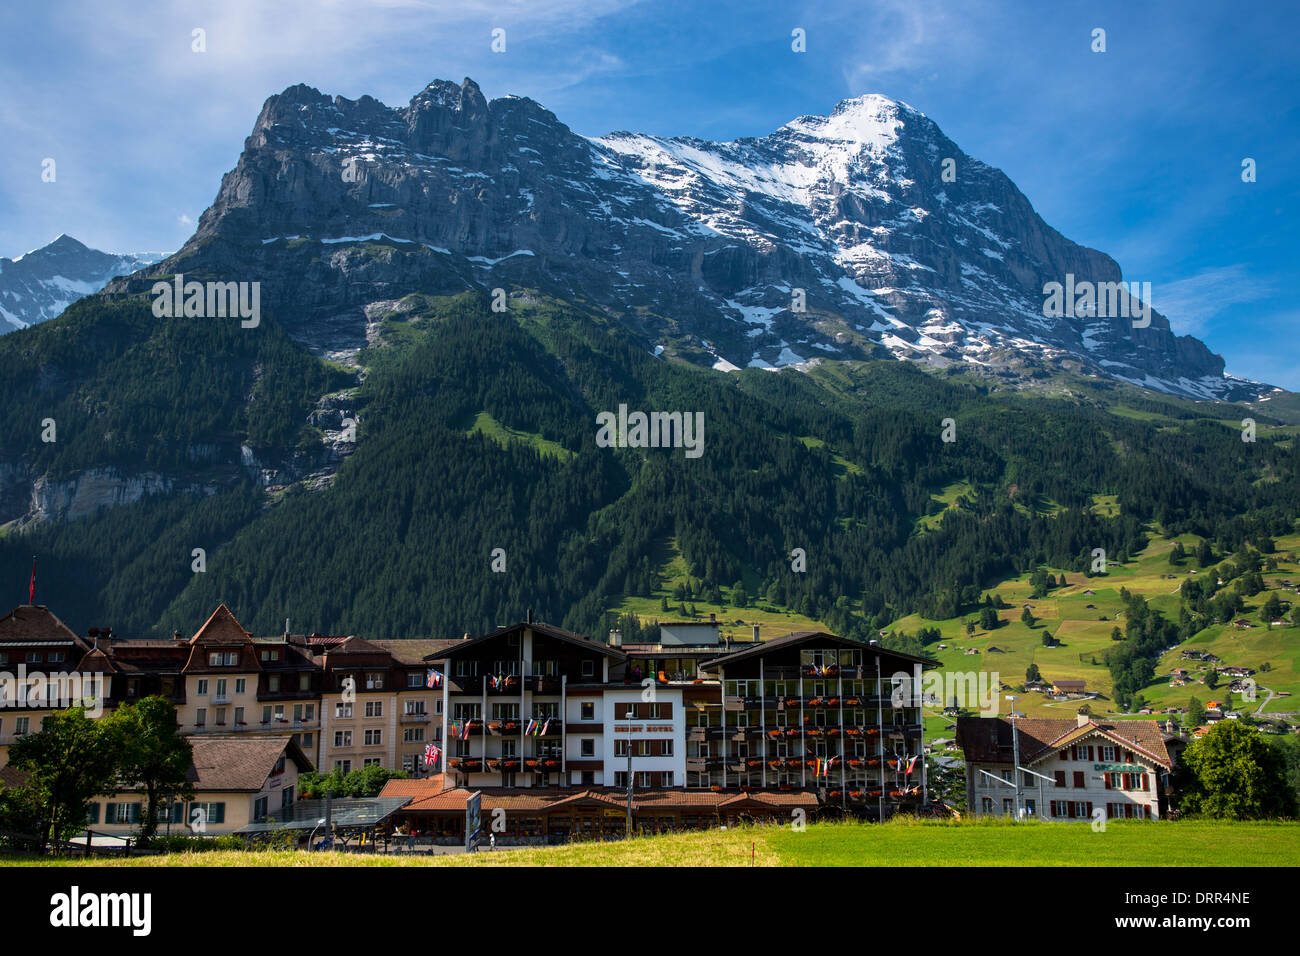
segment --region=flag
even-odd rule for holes
[[[29,605],[34,605],[35,578],[36,572],[36,559],[34,555],[31,575],[29,583]]]
[[[919,755],[914,755],[909,761],[906,768],[906,775],[909,776],[913,770],[919,758]]]
[[[426,748],[424,756],[426,766],[436,763],[440,758],[441,754],[440,749],[431,743]]]
[[[534,719],[529,719],[526,726],[524,733],[525,736],[532,736],[535,727],[538,722]]]
[[[550,722],[550,718],[547,718],[540,732],[540,736],[545,736],[549,727]]]
[[[437,688],[441,686],[442,680],[442,675],[435,669],[427,669],[426,680],[426,688]]]

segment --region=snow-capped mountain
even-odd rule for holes
[[[1264,388],[1224,374],[1224,361],[1192,336],[1174,336],[1165,317],[1152,311],[1146,328],[1127,315],[1047,317],[1044,290],[1049,283],[1119,283],[1121,270],[1111,257],[1069,241],[1045,223],[1005,174],[963,153],[929,118],[907,105],[875,94],[844,100],[827,116],[801,116],[762,138],[721,143],[620,132],[593,139],[576,134],[533,100],[511,96],[489,102],[469,78],[460,85],[436,80],[399,109],[365,96],[355,102],[297,85],[267,100],[239,160],[178,256],[111,290],[146,290],[152,276],[187,270],[262,281],[262,302],[302,341],[320,352],[345,352],[366,344],[367,307],[419,291],[536,287],[597,301],[654,351],[721,368],[800,366],[811,360],[887,354],[933,364],[966,363],[972,368],[1006,376],[1061,365],[1196,398],[1254,397]]]
[[[68,305],[89,294],[99,291],[111,278],[127,275],[161,260],[165,253],[148,253],[115,255],[90,248],[64,233],[47,245],[13,259],[0,257],[0,334],[26,327],[58,316]]]

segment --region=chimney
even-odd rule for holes
[[[753,641],[757,643],[760,641],[760,625],[756,623],[752,626],[752,633]]]
[[[533,624],[533,612],[531,608],[529,608],[526,613],[526,624]]]
[[[1080,712],[1076,714],[1077,723],[1077,727],[1083,727],[1087,725],[1091,722],[1091,714]]]
[[[709,612],[709,619],[711,624],[716,624],[716,612]]]
[[[93,649],[98,649],[98,641],[100,632],[98,628],[90,628],[87,632],[93,643]]]
[[[609,645],[615,647],[621,646],[622,640],[621,630],[611,629],[609,632]]]
[[[471,636],[469,632],[465,632],[463,635],[462,639],[465,640],[470,640]]]
[[[289,639],[290,629],[290,620],[287,616],[285,620],[284,631],[284,639],[287,644]]]

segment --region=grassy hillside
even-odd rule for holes
[[[991,632],[977,626],[973,637],[966,637],[965,622],[979,617],[971,613],[934,622],[914,614],[899,619],[890,628],[912,633],[924,627],[937,628],[942,637],[926,649],[941,665],[941,671],[997,671],[1002,682],[1013,687],[1024,682],[1028,665],[1036,663],[1044,680],[1081,679],[1102,698],[1088,703],[1099,716],[1125,716],[1111,698],[1111,676],[1105,664],[1105,654],[1113,645],[1112,628],[1124,629],[1124,605],[1119,594],[1120,587],[1146,598],[1150,606],[1176,621],[1180,603],[1178,589],[1189,574],[1207,574],[1189,559],[1180,568],[1169,565],[1169,553],[1177,539],[1193,551],[1201,539],[1186,534],[1174,539],[1156,538],[1137,556],[1122,564],[1111,564],[1105,576],[1090,577],[1049,567],[1054,576],[1066,575],[1068,585],[1052,590],[1046,598],[1034,599],[1027,574],[988,587],[1011,606],[998,612],[999,626]],[[1267,590],[1247,600],[1242,617],[1255,626],[1241,630],[1231,624],[1213,624],[1159,657],[1155,681],[1141,692],[1153,709],[1186,707],[1193,694],[1203,703],[1226,696],[1226,678],[1216,691],[1198,682],[1205,668],[1180,656],[1184,649],[1208,650],[1221,658],[1220,666],[1270,667],[1254,676],[1260,687],[1256,705],[1233,696],[1233,706],[1252,711],[1262,706],[1264,713],[1300,710],[1300,625],[1269,628],[1261,609],[1272,592],[1300,602],[1300,595],[1280,584],[1284,578],[1300,585],[1300,536],[1292,535],[1275,540],[1277,569],[1263,574]],[[1079,701],[1053,702],[1045,694],[1021,693],[1015,708],[1031,717],[1069,717],[1078,709]],[[1181,687],[1170,687],[1169,672],[1178,666],[1190,670],[1192,679]],[[935,718],[926,729],[951,737],[948,722]],[[1031,605],[1036,622],[1027,626],[1021,619],[1025,604]],[[1043,646],[1044,633],[1056,639],[1058,646]],[[1003,714],[1012,706],[1003,699],[1000,704]]]
[[[1103,832],[1094,832],[1089,823],[1007,823],[993,820],[950,822],[897,820],[886,824],[817,823],[799,832],[788,826],[763,826],[638,838],[624,841],[431,857],[346,856],[297,852],[243,853],[232,851],[135,858],[127,861],[24,861],[30,865],[101,866],[658,866],[846,866],[906,867],[911,866],[1159,866],[1163,867],[1222,866],[1226,860],[1237,866],[1300,866],[1300,823],[1154,822],[1112,821]]]

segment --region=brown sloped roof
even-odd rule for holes
[[[30,775],[26,772],[17,769],[11,766],[7,765],[0,768],[0,788],[20,788],[25,787],[30,779]]]
[[[937,666],[936,661],[919,657],[823,631],[807,630],[792,633],[753,644],[751,641],[745,649],[723,654],[700,663],[701,668],[712,670],[718,665],[725,666],[730,663],[768,654],[775,651],[803,644],[815,639],[838,647],[865,650],[912,663],[920,663],[924,668]]]
[[[220,736],[198,735],[187,738],[193,749],[192,763],[187,776],[197,790],[209,792],[242,791],[257,791],[262,788],[281,756],[294,760],[300,772],[312,771],[312,763],[290,736],[265,737],[244,735]]]
[[[192,644],[199,642],[213,644],[243,644],[251,639],[251,633],[243,628],[226,605],[221,603],[191,639]]]
[[[394,639],[372,640],[371,643],[389,652],[398,663],[406,665],[423,665],[432,659],[438,659],[445,649],[462,643],[464,639],[429,639],[408,638],[404,639]]]
[[[1081,727],[1072,719],[1020,718],[1016,720],[1022,764],[1035,762],[1095,732],[1122,746],[1142,753],[1161,766],[1170,767],[1171,763],[1157,720],[1128,720],[1103,723],[1092,721]],[[957,721],[957,743],[969,762],[1013,763],[1013,742],[1010,718],[959,717]],[[993,746],[996,739],[1000,747]]]
[[[736,810],[748,807],[774,810],[798,807],[817,807],[819,802],[815,794],[805,791],[758,791],[747,793],[736,791],[720,792],[661,788],[635,791],[633,799],[634,810],[672,810],[691,809],[715,812],[722,809]],[[482,797],[481,808],[485,813],[498,808],[513,812],[579,809],[586,806],[623,810],[626,806],[626,790],[609,787],[586,787],[578,789],[481,788]],[[431,785],[423,797],[417,795],[403,808],[403,812],[463,812],[471,791],[463,787],[455,787],[434,792]],[[422,781],[390,781],[381,796],[406,796],[406,788],[395,788],[391,794],[388,788],[395,783],[418,783]]]
[[[0,618],[0,643],[51,642],[73,642],[87,651],[91,645],[74,632],[44,605],[20,605]]]
[[[626,655],[619,649],[552,625],[536,622],[530,623],[522,622],[517,624],[501,628],[484,635],[466,640],[453,641],[439,652],[438,656],[448,658],[456,655],[469,648],[477,648],[484,643],[528,628],[539,634],[581,647],[609,657],[617,661],[626,660]]]

